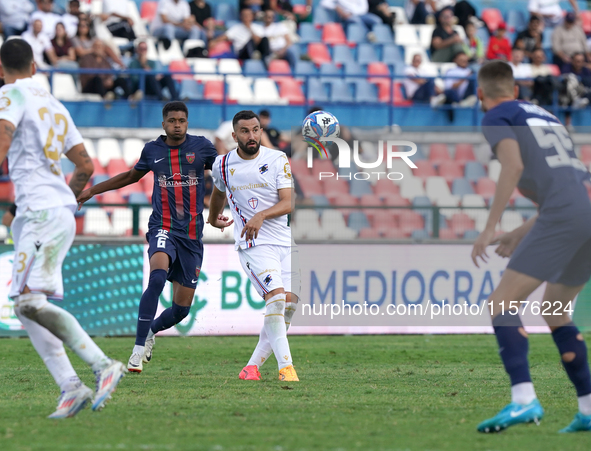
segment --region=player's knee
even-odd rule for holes
[[[45,295],[41,294],[33,293],[28,293],[19,295],[15,306],[15,312],[17,316],[21,315],[25,317],[30,319],[34,319],[38,311],[47,303],[47,299]]]
[[[266,305],[266,315],[283,315],[284,313],[286,304],[285,299],[285,294],[281,293],[274,296],[267,300]]]
[[[189,315],[191,306],[181,306],[173,302],[172,309],[172,311],[173,317],[176,323],[177,324]]]
[[[166,282],[167,272],[161,269],[151,271],[148,284],[152,288],[161,292],[164,288]]]

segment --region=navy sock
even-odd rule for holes
[[[189,314],[191,306],[184,307],[177,304],[173,302],[171,307],[163,311],[159,317],[152,322],[151,329],[153,333],[156,333],[163,330],[168,329],[172,327],[180,322]]]
[[[145,341],[149,331],[150,326],[153,321],[157,309],[159,296],[162,292],[166,282],[167,271],[158,268],[150,273],[148,286],[142,296],[140,301],[135,344],[139,346],[145,346]]]
[[[504,365],[506,371],[510,378],[512,386],[524,382],[531,382],[528,360],[528,340],[518,329],[523,327],[521,320],[518,314],[512,315],[505,313],[494,318],[492,322],[499,347],[499,353]]]
[[[591,376],[587,356],[587,348],[584,341],[578,338],[581,335],[578,329],[572,322],[556,329],[552,332],[552,336],[561,355],[562,363],[570,379],[576,388],[578,397],[591,394]]]

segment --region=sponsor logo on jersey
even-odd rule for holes
[[[265,278],[263,282],[268,286],[271,283],[272,279],[271,275],[269,273]]]
[[[236,168],[231,168],[230,171],[231,175],[234,175],[235,169]]]
[[[261,166],[260,165],[259,170],[261,174],[266,174],[264,173],[268,172],[268,164],[265,164]]]
[[[251,208],[255,209],[259,206],[258,205],[259,202],[257,198],[253,197],[248,200],[248,202],[251,207]]]
[[[198,185],[198,181],[197,177],[193,177],[186,175],[176,173],[169,177],[165,175],[159,175],[158,180],[159,186],[165,188],[170,187],[189,186],[193,186]],[[177,180],[173,180],[176,176]],[[180,178],[180,180],[177,179]]]
[[[186,158],[189,164],[192,164],[195,160],[195,153],[193,152],[186,154]]]
[[[260,276],[265,273],[270,272],[277,272],[276,269],[266,269],[262,271],[257,274],[257,276]]]
[[[5,109],[10,106],[11,102],[11,101],[8,97],[2,96],[4,97],[0,97],[0,111]]]
[[[269,185],[268,181],[264,183],[257,183],[245,185],[236,186],[232,186],[231,189],[233,192],[237,190],[241,191],[243,190],[247,190],[261,188],[265,188],[269,186]]]

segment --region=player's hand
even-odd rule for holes
[[[499,244],[495,251],[499,256],[504,257],[510,257],[521,240],[522,236],[512,231],[513,232],[506,233],[500,236],[493,240],[491,244]]]
[[[91,193],[91,189],[87,189],[83,191],[82,191],[77,198],[78,206],[78,211],[81,209],[82,205],[93,197],[93,194]]]
[[[241,238],[246,236],[246,241],[252,241],[253,239],[258,237],[258,232],[263,224],[264,218],[258,212],[247,222],[243,229],[241,233]]]
[[[219,214],[213,222],[209,220],[206,222],[214,227],[219,228],[223,232],[226,227],[228,227],[233,224],[234,221],[229,219],[229,217]]]
[[[485,264],[487,263],[488,255],[486,252],[486,247],[492,243],[494,238],[494,230],[485,229],[478,237],[475,241],[471,256],[474,263],[477,268],[480,268],[477,260],[479,256]]]

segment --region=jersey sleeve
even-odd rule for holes
[[[293,188],[293,179],[289,162],[286,155],[282,155],[277,159],[275,163],[276,169],[276,189]]]
[[[217,151],[213,144],[209,140],[204,138],[204,145],[202,148],[202,157],[204,164],[204,169],[212,169],[215,161],[218,156]]]
[[[511,125],[511,121],[506,115],[502,114],[493,116],[486,114],[482,121],[482,131],[486,139],[490,145],[493,152],[496,154],[496,145],[504,139],[512,139],[517,140],[517,137]]]
[[[135,164],[134,169],[140,172],[149,172],[150,170],[149,159],[148,152],[149,154],[148,144],[146,144],[143,149],[140,157],[137,163]]]
[[[226,191],[226,187],[221,175],[221,168],[223,160],[223,156],[218,156],[215,160],[212,166],[212,170],[211,175],[215,186],[219,191],[224,192]]]
[[[12,123],[16,128],[19,125],[25,113],[26,101],[24,94],[17,88],[13,87],[12,89],[0,91],[0,120],[6,120]]]

